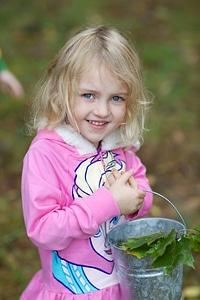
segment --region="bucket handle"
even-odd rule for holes
[[[163,195],[151,190],[143,190],[144,192],[148,192],[156,195],[162,198],[170,204],[174,209],[178,215],[182,222],[185,228],[186,228],[186,224],[182,216],[176,207],[169,199],[164,196]]]

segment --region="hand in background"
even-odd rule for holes
[[[8,93],[13,97],[17,99],[23,97],[24,93],[24,92],[23,88],[21,84],[18,80],[9,70],[5,69],[0,72],[0,86],[3,92]]]

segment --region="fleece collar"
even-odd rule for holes
[[[61,136],[64,141],[68,144],[76,148],[78,152],[82,155],[88,154],[91,153],[98,151],[97,150],[91,142],[86,139],[78,132],[74,130],[72,126],[67,124],[63,124],[55,128],[56,133]],[[107,136],[105,138],[102,142],[101,144],[102,150],[106,150],[107,151],[116,149],[120,147],[127,147],[131,145],[127,143],[121,143],[121,139],[120,134],[118,129]],[[137,150],[139,149],[139,142],[136,146]]]

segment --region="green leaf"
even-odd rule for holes
[[[190,248],[196,252],[200,252],[200,224],[198,227],[194,228],[195,229],[190,231],[192,232],[189,232],[188,238],[190,239]]]
[[[171,274],[173,270],[177,265],[182,264],[188,265],[190,267],[194,268],[194,259],[192,255],[191,250],[198,252],[200,252],[200,225],[193,230],[188,230],[189,234],[182,234],[180,238],[177,238],[177,233],[174,228],[167,234],[162,232],[136,238],[131,238],[126,242],[122,243],[121,248],[122,249],[129,254],[136,256],[138,258],[142,258],[148,256],[152,256],[153,260],[152,267],[156,268],[163,267],[165,275]]]
[[[194,259],[191,253],[190,248],[190,240],[187,238],[189,237],[182,236],[182,238],[176,242],[176,248],[175,250],[174,265],[180,264],[179,263],[187,265],[193,268],[194,268]]]
[[[159,267],[165,267],[165,275],[171,274],[172,270],[178,265],[180,264],[184,264],[194,268],[194,260],[192,255],[190,251],[190,243],[189,239],[183,236],[177,241],[176,239],[172,240],[171,238],[171,243],[168,243],[166,250],[163,254],[163,255],[158,257],[154,259],[152,266],[156,268]]]
[[[163,254],[162,256],[155,256],[154,259],[152,266],[156,268],[159,267],[165,267],[173,264],[173,258],[175,251],[175,240],[174,240],[169,244],[168,244],[167,248],[164,250],[166,250]]]
[[[130,254],[137,257],[139,259],[143,258],[144,257],[148,256],[147,251],[148,253],[149,246],[148,248],[147,244],[145,244],[140,247],[133,249],[126,250],[126,253],[129,254]]]
[[[175,239],[176,237],[176,233],[174,229],[169,233],[169,234],[159,239],[157,239],[147,253],[148,254],[152,256],[156,259],[157,257],[161,256],[165,253],[166,249],[166,247],[172,243]]]
[[[199,232],[200,234],[200,224],[194,228],[194,230]]]
[[[159,232],[151,235],[139,237],[127,239],[129,240],[127,242],[123,242],[120,247],[124,250],[132,250],[140,247],[146,244],[149,245],[155,241],[156,240],[163,237],[164,235],[164,233],[163,232]]]

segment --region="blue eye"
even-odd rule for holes
[[[113,96],[112,99],[113,101],[118,102],[123,100],[123,98],[119,96]]]
[[[119,217],[117,216],[113,218],[110,220],[110,229],[112,229],[114,225],[116,225],[118,223],[119,219]]]
[[[84,95],[83,93],[83,97],[87,99],[93,99],[94,98],[93,94],[89,93],[85,93]]]
[[[102,233],[101,232],[100,227],[97,232],[94,236],[96,238],[100,237]]]

